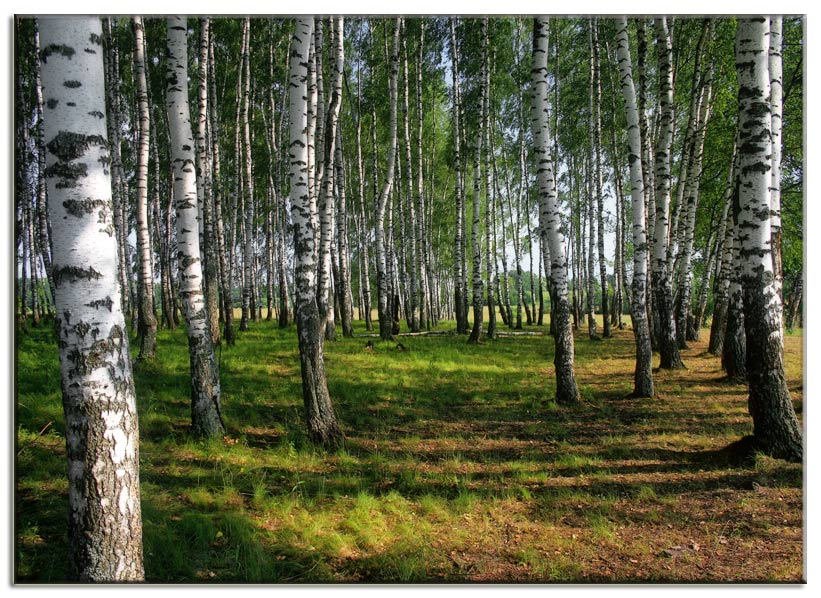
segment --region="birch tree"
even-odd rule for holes
[[[784,372],[783,351],[782,304],[777,288],[772,256],[772,147],[770,103],[771,99],[768,51],[769,19],[761,17],[739,19],[736,41],[736,65],[739,82],[739,135],[740,181],[736,208],[740,230],[745,232],[739,236],[741,247],[745,334],[747,341],[747,369],[749,388],[748,407],[753,420],[755,443],[760,450],[774,457],[800,462],[803,457],[802,435],[792,404]]]
[[[219,375],[211,336],[203,290],[202,264],[198,225],[195,146],[191,127],[188,94],[187,26],[185,17],[173,16],[167,18],[167,87],[166,98],[171,140],[171,155],[174,177],[174,198],[177,228],[176,232],[179,275],[179,293],[187,326],[191,383],[192,430],[195,435],[207,437],[221,436],[225,431],[220,408],[221,395]]]
[[[399,36],[401,25],[401,17],[395,23],[389,80],[390,110],[390,148],[388,152],[387,172],[378,199],[376,208],[375,231],[379,328],[380,339],[387,340],[392,337],[392,328],[388,270],[389,264],[385,236],[385,218],[388,200],[394,183],[397,146],[397,114],[398,92],[399,50]]]
[[[670,165],[673,130],[673,97],[672,42],[665,17],[655,18],[655,24],[658,52],[659,96],[659,135],[655,155],[655,220],[653,250],[653,263],[652,284],[655,297],[655,307],[660,323],[659,351],[661,356],[660,365],[661,369],[675,369],[683,367],[678,347],[673,309],[672,286],[667,259],[669,211],[671,192],[671,182]]]
[[[45,103],[44,132],[47,152],[45,169],[53,234],[55,295],[69,480],[69,532],[72,576],[80,582],[120,582],[144,580],[139,479],[139,447],[137,410],[125,321],[120,302],[117,239],[114,233],[108,150],[101,22],[96,18],[45,18],[41,20],[42,50],[40,55]]]
[[[144,48],[144,30],[142,18],[138,16],[132,20],[135,41],[134,64],[137,86],[136,90],[139,119],[138,146],[136,172],[136,218],[138,267],[139,279],[138,284],[140,359],[154,359],[156,348],[157,320],[154,314],[154,296],[151,239],[148,226],[148,173],[150,126],[147,85],[146,80]]]
[[[550,147],[550,133],[548,123],[548,71],[547,67],[548,25],[547,19],[536,17],[534,21],[533,46],[533,60],[531,72],[531,82],[533,89],[531,108],[531,118],[537,162],[536,174],[538,187],[540,227],[546,229],[550,250],[551,301],[554,305],[553,316],[556,322],[554,340],[555,345],[556,397],[559,404],[574,404],[579,402],[579,393],[575,378],[574,365],[574,345],[567,292],[567,267],[564,249],[564,239],[560,229],[560,214],[556,198],[555,182]]]
[[[453,133],[454,153],[456,217],[454,239],[454,303],[457,333],[462,334],[467,334],[467,271],[464,234],[465,226],[465,203],[460,146],[462,133],[460,120],[461,100],[459,77],[459,55],[456,37],[456,18],[450,18],[450,44],[453,86]]]
[[[322,324],[317,303],[315,232],[316,222],[311,213],[307,167],[308,161],[308,61],[311,40],[314,36],[314,18],[297,19],[292,41],[289,69],[289,172],[291,195],[291,214],[294,230],[295,262],[294,266],[295,294],[295,312],[302,376],[302,388],[309,436],[313,442],[326,446],[335,446],[343,441],[344,436],[337,422],[328,391],[324,365]]]
[[[632,73],[632,63],[630,54],[627,21],[623,16],[617,20],[617,51],[622,90],[626,107],[628,142],[629,146],[628,161],[630,166],[633,244],[634,250],[631,302],[634,334],[636,343],[636,362],[633,397],[653,397],[652,360],[652,351],[646,303],[647,263],[647,238],[645,226],[645,209],[641,155],[642,145],[640,134],[639,116]]]

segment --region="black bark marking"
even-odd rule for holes
[[[107,202],[103,200],[88,198],[84,200],[67,200],[63,202],[63,206],[69,214],[79,218],[90,214],[98,208],[104,208],[107,206]]]
[[[73,89],[78,88],[82,86],[81,82],[77,80],[67,80],[62,83],[65,87]]]
[[[76,52],[72,47],[62,44],[51,44],[41,50],[40,55],[42,62],[46,63],[48,58],[53,54],[61,55],[69,59],[71,59]]]
[[[98,110],[94,110],[96,111],[92,111],[88,112],[89,115],[94,116],[100,119],[101,119],[105,118],[105,114]]]
[[[102,278],[102,274],[98,272],[91,267],[87,268],[83,268],[75,266],[54,267],[53,272],[55,285],[59,286],[64,280],[71,282],[79,280],[97,280]]]
[[[46,106],[50,109],[54,109],[59,103],[58,99],[53,98],[49,98],[46,103]]]
[[[60,179],[56,184],[56,188],[60,189],[67,188],[72,188],[77,186],[76,179],[87,176],[87,164],[83,163],[72,164],[63,162],[57,162],[45,169],[44,173],[46,177],[56,177]]]
[[[45,147],[61,161],[66,162],[77,159],[83,156],[85,152],[92,144],[107,147],[107,141],[102,135],[84,135],[80,133],[65,131],[60,131]]]
[[[97,34],[92,32],[90,35],[89,40],[90,43],[102,46],[102,38],[101,36]]]
[[[84,305],[90,307],[97,309],[101,307],[106,307],[111,313],[113,305],[113,301],[109,295],[105,299],[101,299],[95,300]]]

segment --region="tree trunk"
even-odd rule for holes
[[[313,38],[313,18],[301,18],[297,19],[291,46],[291,56],[289,68],[289,90],[290,132],[289,144],[291,203],[291,213],[294,229],[295,265],[294,273],[296,290],[295,315],[301,363],[303,396],[309,436],[313,442],[328,447],[337,446],[345,439],[338,425],[328,391],[324,366],[322,325],[317,304],[315,233],[316,220],[312,217],[306,166],[308,160],[307,115],[308,79],[307,65],[311,38]]]
[[[725,214],[723,222],[723,228],[719,232],[719,239],[722,240],[720,252],[717,257],[719,264],[716,270],[716,278],[714,290],[714,305],[708,349],[710,354],[721,356],[723,348],[725,331],[727,326],[727,314],[730,280],[732,268],[733,256],[734,218],[731,212],[738,166],[737,139],[733,151],[733,158],[729,171],[725,201]]]
[[[455,226],[454,249],[454,303],[457,334],[467,334],[467,271],[464,232],[466,219],[464,189],[462,182],[461,143],[460,113],[461,109],[461,100],[459,80],[459,56],[456,38],[456,17],[450,19],[450,39],[453,86],[453,135],[454,151],[456,219]]]
[[[135,45],[134,58],[134,66],[137,86],[136,91],[139,119],[137,160],[135,176],[136,184],[136,217],[138,268],[139,275],[138,288],[139,315],[140,359],[154,359],[156,351],[157,321],[154,313],[154,300],[151,238],[148,220],[148,165],[150,145],[150,124],[145,65],[144,42],[144,30],[142,18],[138,16],[132,18]]]
[[[243,22],[243,41],[242,54],[243,72],[244,76],[241,101],[242,131],[244,158],[244,191],[243,195],[244,215],[243,271],[242,314],[239,331],[248,331],[252,308],[254,253],[255,221],[254,210],[254,182],[252,168],[252,147],[249,112],[251,89],[250,56],[250,18],[246,17]]]
[[[338,187],[338,196],[336,221],[337,227],[337,255],[339,276],[336,284],[342,330],[344,337],[353,337],[352,323],[353,317],[353,307],[351,287],[350,258],[348,244],[348,223],[346,181],[343,158],[342,139],[338,136],[335,152],[336,156],[334,162],[336,173],[336,180]],[[342,36],[340,24],[340,40]],[[341,133],[341,127],[338,133]]]
[[[771,129],[772,141],[772,164],[770,189],[771,197],[771,241],[774,281],[776,292],[783,301],[782,231],[781,220],[781,175],[782,137],[783,88],[782,61],[782,17],[774,14],[770,19],[769,54],[768,62],[770,82]]]
[[[393,50],[391,54],[391,68],[389,82],[390,106],[390,148],[388,152],[388,163],[386,177],[377,202],[375,229],[375,237],[377,264],[377,278],[379,329],[380,339],[389,340],[392,336],[392,327],[389,291],[388,266],[388,259],[385,238],[385,218],[387,205],[394,181],[397,143],[397,95],[399,60],[399,32],[401,25],[401,18],[395,20],[395,27],[393,35]]]
[[[783,352],[782,307],[773,272],[771,218],[772,153],[770,101],[770,78],[767,54],[767,38],[769,31],[769,21],[765,16],[739,20],[736,43],[736,63],[739,81],[739,138],[740,176],[739,193],[735,207],[740,229],[746,232],[740,236],[741,247],[745,334],[747,342],[747,368],[749,388],[748,408],[754,423],[753,435],[758,449],[773,457],[801,462],[803,457],[802,434],[792,404],[784,372]]]
[[[602,338],[611,338],[608,302],[608,287],[606,263],[604,248],[604,209],[602,184],[601,131],[601,91],[598,36],[597,31],[597,19],[593,18],[590,22],[591,52],[591,106],[593,116],[591,123],[593,134],[591,150],[595,152],[594,165],[594,174],[596,205],[597,231],[597,242],[601,297],[601,311],[603,318]],[[592,92],[593,85],[595,85],[595,96]]]
[[[50,229],[50,224],[47,217],[48,210],[47,187],[45,179],[45,149],[43,133],[43,116],[44,108],[40,60],[35,60],[35,89],[37,108],[37,115],[36,138],[38,151],[37,180],[37,206],[36,210],[38,229],[38,239],[44,266],[52,299],[55,292],[52,269],[52,253]],[[40,55],[39,31],[38,22],[35,18],[34,43],[35,55]]]
[[[333,61],[333,77],[331,81],[330,98],[325,121],[322,142],[323,155],[320,192],[318,206],[320,221],[319,270],[317,290],[318,307],[322,326],[322,335],[329,340],[335,340],[335,335],[331,289],[332,283],[332,246],[334,234],[334,217],[335,207],[334,184],[337,127],[342,97],[342,71],[344,60],[342,37],[343,24],[340,19],[335,19],[332,31],[334,40]],[[319,57],[321,48],[317,47],[317,57]],[[321,42],[318,36],[316,41]]]
[[[213,214],[214,233],[219,264],[221,303],[221,309],[223,324],[223,336],[226,343],[230,346],[235,345],[234,317],[233,312],[232,286],[230,278],[231,270],[228,263],[228,251],[225,240],[222,201],[223,197],[223,186],[221,174],[221,154],[219,141],[220,129],[217,114],[217,102],[215,68],[214,51],[214,35],[212,29],[208,38],[208,69],[209,99],[208,104],[213,167],[212,176],[214,183],[212,188],[214,201]]]
[[[574,404],[579,402],[579,394],[574,371],[574,344],[567,293],[566,265],[563,236],[560,230],[560,213],[557,203],[552,160],[550,150],[550,133],[547,118],[547,86],[548,80],[547,55],[548,19],[536,18],[534,22],[533,47],[533,67],[531,71],[531,81],[534,89],[531,114],[535,149],[538,163],[537,174],[541,227],[547,231],[551,262],[551,301],[555,307],[553,311],[556,323],[554,336],[555,350],[554,366],[556,371],[557,401],[561,404]]]
[[[476,136],[474,161],[473,166],[473,202],[471,235],[472,257],[473,317],[473,324],[468,343],[480,343],[483,321],[483,300],[484,288],[481,269],[482,261],[480,242],[481,196],[482,181],[480,169],[484,130],[484,120],[485,78],[483,69],[480,75],[478,86],[479,105],[478,109],[479,119]],[[483,20],[483,31],[486,26],[486,20]]]
[[[659,349],[661,356],[660,365],[661,369],[676,369],[684,367],[677,344],[672,295],[672,285],[667,262],[669,208],[671,191],[670,186],[670,161],[673,127],[673,100],[672,45],[666,18],[655,18],[658,53],[659,89],[659,133],[655,156],[655,220],[653,250],[653,265],[652,284],[655,297],[655,311],[658,315],[660,327]]]
[[[641,155],[642,145],[640,135],[639,116],[632,74],[632,65],[629,47],[627,19],[621,16],[617,23],[617,48],[622,90],[626,107],[628,142],[629,147],[628,160],[630,166],[633,243],[634,249],[631,311],[636,345],[636,366],[634,376],[634,397],[652,397],[654,393],[652,374],[652,352],[646,304],[647,258],[647,236],[645,226],[645,209]]]
[[[187,25],[184,17],[167,17],[167,92],[166,97],[172,145],[171,155],[174,172],[174,196],[177,219],[177,252],[179,264],[179,290],[187,326],[191,378],[192,430],[195,435],[206,437],[216,437],[224,434],[225,429],[220,410],[220,380],[208,323],[207,311],[203,293],[202,264],[197,221],[195,147],[191,128],[187,86],[188,77],[187,54]]]
[[[79,582],[123,582],[144,580],[139,478],[139,449],[137,411],[125,321],[120,304],[117,274],[117,239],[113,234],[112,209],[106,126],[101,23],[98,18],[42,18],[41,25],[43,48],[40,55],[47,110],[43,118],[47,153],[45,173],[50,201],[49,211],[53,229],[55,297],[66,432],[69,487],[69,530],[72,577]]]
[[[372,314],[372,300],[370,280],[370,265],[368,225],[365,209],[365,184],[362,154],[362,112],[361,108],[362,84],[361,61],[357,60],[357,66],[356,141],[357,155],[358,207],[361,232],[360,238],[361,266],[360,272],[362,280],[360,287],[362,296],[360,304],[360,317],[364,317],[366,331],[373,331]]]

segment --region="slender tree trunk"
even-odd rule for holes
[[[771,218],[772,154],[770,100],[770,77],[767,54],[767,41],[770,25],[766,17],[739,19],[736,43],[736,63],[739,81],[739,132],[740,184],[735,211],[738,215],[739,226],[746,234],[740,235],[744,297],[745,333],[747,341],[747,366],[749,389],[748,407],[754,423],[753,435],[758,449],[773,457],[799,462],[803,459],[803,442],[800,427],[793,408],[784,372],[783,351],[782,307],[773,272]]]
[[[334,182],[337,126],[341,104],[342,88],[342,71],[344,60],[342,33],[343,25],[341,19],[335,19],[332,30],[334,42],[333,59],[333,77],[331,81],[330,99],[324,124],[325,129],[322,138],[322,146],[324,153],[322,164],[321,185],[318,207],[320,218],[319,272],[317,289],[318,295],[318,306],[324,338],[335,341],[335,330],[333,326],[333,312],[331,288],[332,284],[332,253],[331,249],[334,233],[333,221],[335,209]],[[320,54],[320,48],[317,48],[317,58]]]
[[[52,299],[55,293],[52,269],[52,253],[50,229],[50,224],[47,217],[48,209],[47,187],[45,179],[45,149],[43,133],[43,118],[44,108],[40,61],[37,59],[35,70],[35,88],[37,111],[36,139],[38,148],[37,181],[37,209],[36,207],[38,237],[44,266]],[[38,22],[35,18],[34,43],[35,55],[40,55],[39,31]]]
[[[593,177],[593,158],[592,154],[594,146],[591,143],[590,152],[587,157],[587,173],[586,180],[588,239],[587,254],[587,307],[588,333],[590,340],[600,340],[597,330],[597,324],[595,316],[595,276],[594,272],[595,228],[595,220],[594,191],[592,179]]]
[[[358,55],[357,66],[357,90],[356,135],[357,161],[358,201],[359,219],[362,233],[360,237],[361,269],[362,284],[360,286],[362,294],[362,301],[360,305],[360,314],[364,319],[367,331],[373,331],[372,314],[372,301],[370,279],[370,267],[369,240],[367,232],[369,228],[365,210],[365,176],[362,157],[362,112],[361,108],[362,86],[361,62]]]
[[[790,297],[788,308],[786,324],[787,330],[792,331],[799,313],[799,309],[803,298],[803,270],[798,272],[798,273],[794,280],[793,287]]]
[[[715,286],[713,314],[713,319],[710,329],[710,341],[706,352],[721,356],[724,345],[724,332],[727,327],[727,303],[729,298],[730,282],[730,276],[733,265],[733,217],[730,211],[737,172],[737,158],[734,153],[725,199],[725,221],[723,234],[719,232],[719,238],[723,239],[720,258],[721,264]]]
[[[490,108],[490,71],[491,67],[488,54],[488,21],[485,17],[482,22],[482,38],[483,52],[482,67],[484,82],[484,108],[481,114],[485,139],[483,146],[483,174],[486,200],[485,235],[487,286],[487,302],[489,318],[488,322],[487,337],[492,339],[496,337],[497,320],[494,299],[497,287],[496,283],[495,218],[495,203],[491,178],[491,171],[490,166],[491,156],[489,112]]]
[[[177,219],[177,253],[179,260],[179,277],[180,291],[187,328],[191,376],[192,430],[198,436],[213,437],[224,434],[225,429],[220,410],[220,379],[209,328],[203,289],[201,255],[197,222],[195,148],[191,127],[187,86],[188,77],[187,56],[187,25],[184,17],[167,17],[167,105],[172,143],[171,154],[174,171],[174,196]]]
[[[399,60],[399,32],[401,25],[401,18],[396,20],[393,36],[393,50],[391,56],[391,68],[389,82],[390,106],[390,148],[388,152],[388,163],[386,177],[377,203],[375,229],[375,237],[377,264],[377,278],[379,329],[380,337],[384,340],[389,340],[392,336],[392,329],[389,290],[388,267],[388,259],[385,238],[385,217],[388,200],[393,186],[395,170],[397,142],[397,95]]]
[[[307,122],[308,80],[307,63],[310,41],[313,36],[313,18],[296,19],[296,27],[292,38],[289,77],[290,140],[289,144],[291,203],[291,213],[294,229],[296,302],[295,311],[301,363],[303,396],[309,435],[313,442],[330,447],[338,445],[345,439],[338,425],[328,391],[324,366],[322,325],[317,303],[316,280],[315,220],[312,216],[306,167],[308,157]]]
[[[135,177],[136,183],[136,215],[138,270],[139,274],[138,289],[139,315],[140,359],[154,359],[156,352],[157,321],[154,313],[154,301],[151,238],[148,219],[148,165],[150,146],[150,124],[148,100],[148,90],[146,80],[144,45],[144,30],[142,18],[138,16],[132,20],[135,41],[134,64],[137,86],[136,91],[139,121],[137,161]]]
[[[353,337],[352,323],[353,317],[353,306],[351,288],[350,257],[348,243],[348,225],[346,181],[343,157],[342,138],[338,136],[335,152],[336,156],[334,161],[338,191],[337,214],[336,220],[337,228],[337,244],[339,277],[336,282],[341,324],[344,337]],[[340,24],[339,38],[342,39],[342,28]]]
[[[554,335],[555,353],[554,363],[556,372],[557,400],[560,404],[574,404],[579,402],[579,393],[575,378],[574,365],[574,345],[567,294],[566,261],[564,251],[564,240],[560,228],[560,212],[557,204],[552,159],[550,153],[550,133],[547,118],[547,85],[548,81],[547,54],[548,20],[537,17],[534,21],[533,48],[533,66],[531,70],[531,81],[533,86],[532,119],[534,142],[538,165],[536,174],[539,187],[540,224],[547,232],[550,248],[551,270],[551,288],[554,318],[556,322]]]
[[[696,130],[694,131],[693,150],[687,184],[687,199],[686,220],[683,220],[684,242],[680,252],[679,279],[679,300],[677,304],[678,309],[676,326],[678,343],[680,348],[686,348],[688,321],[691,308],[693,282],[690,273],[696,222],[696,210],[698,206],[700,181],[702,172],[703,153],[707,122],[709,118],[712,85],[711,76],[711,69],[708,69],[702,93]]]
[[[769,54],[770,99],[771,115],[772,163],[770,191],[771,197],[771,227],[772,237],[771,242],[775,290],[783,302],[782,230],[781,221],[781,179],[783,90],[782,39],[782,17],[774,14],[770,19]]]
[[[653,257],[653,277],[652,284],[655,297],[655,310],[658,314],[660,325],[659,349],[661,356],[660,365],[661,369],[676,369],[684,367],[679,351],[676,335],[672,295],[672,285],[667,261],[668,223],[670,196],[670,162],[673,127],[673,87],[672,64],[672,45],[666,18],[655,18],[655,24],[658,50],[659,92],[659,105],[660,123],[658,142],[655,155],[655,217]]]
[[[414,191],[413,161],[411,147],[410,124],[410,88],[407,43],[407,29],[402,39],[403,85],[403,121],[406,177],[405,196],[406,216],[403,220],[403,225],[406,250],[406,268],[408,285],[408,319],[411,332],[419,332],[421,315],[420,302],[420,288],[418,264],[417,231],[420,227],[417,215],[416,197]]]
[[[219,265],[221,301],[221,309],[223,324],[222,334],[226,343],[231,347],[235,344],[233,305],[230,276],[231,272],[228,262],[229,251],[226,247],[224,229],[222,201],[224,188],[221,175],[221,153],[219,140],[220,130],[217,114],[217,102],[214,51],[214,34],[212,29],[208,38],[208,76],[209,96],[208,107],[210,127],[209,127],[213,169],[212,173],[213,185],[213,214],[214,234]]]
[[[453,131],[454,151],[456,218],[454,244],[454,302],[457,334],[467,334],[467,271],[464,234],[465,226],[465,201],[462,175],[461,150],[461,124],[460,120],[461,102],[459,79],[459,55],[456,37],[456,18],[450,18],[450,40],[453,86]]]
[[[249,331],[249,322],[251,318],[253,286],[255,216],[254,211],[254,182],[252,168],[252,145],[250,127],[249,110],[251,90],[250,55],[250,18],[246,17],[243,22],[243,41],[242,54],[243,72],[244,76],[241,102],[243,150],[244,154],[244,176],[245,182],[244,205],[243,279],[242,304],[242,316],[239,331]]]
[[[481,199],[482,182],[480,170],[484,131],[485,82],[484,65],[479,79],[478,88],[479,104],[478,108],[479,120],[476,136],[474,161],[473,166],[473,203],[471,236],[472,254],[473,318],[473,324],[468,343],[480,343],[483,321],[483,303],[484,287],[482,277],[482,260],[480,242]],[[483,32],[487,28],[486,20],[482,21]]]
[[[601,91],[598,36],[597,31],[598,25],[595,17],[590,23],[591,39],[591,50],[592,80],[595,87],[595,96],[591,92],[593,118],[590,122],[594,132],[592,150],[595,154],[594,161],[594,175],[596,202],[597,233],[597,242],[601,295],[601,311],[603,318],[602,338],[611,338],[608,302],[608,287],[606,263],[604,248],[604,210],[602,180],[601,135]]]
[[[632,316],[634,333],[636,344],[636,366],[634,376],[634,397],[652,397],[654,393],[652,374],[652,351],[646,306],[647,256],[647,236],[645,228],[645,210],[641,154],[642,146],[640,135],[639,116],[632,74],[632,65],[629,47],[628,27],[626,18],[622,17],[617,20],[617,48],[622,90],[626,107],[629,152],[628,157],[631,179],[632,221],[634,256],[633,263],[632,300]]]
[[[72,577],[81,582],[115,582],[144,580],[140,499],[138,420],[125,320],[121,310],[117,276],[117,238],[111,235],[113,224],[106,127],[101,23],[98,18],[43,18],[41,24],[43,47],[40,55],[47,110],[44,116],[44,137],[47,149],[45,174],[50,198],[49,212],[53,228],[55,298],[66,431],[69,487],[69,530]]]

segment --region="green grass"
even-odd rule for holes
[[[683,354],[689,370],[657,374],[658,399],[625,400],[632,387],[633,333],[618,330],[614,339],[592,344],[581,333],[576,340],[577,374],[585,402],[572,410],[556,406],[552,340],[545,336],[504,337],[476,346],[455,335],[401,337],[407,351],[398,351],[394,342],[374,341],[374,351],[366,351],[363,336],[325,344],[329,389],[347,438],[343,448],[329,452],[312,446],[305,433],[295,329],[279,330],[274,323],[258,322],[238,337],[237,346],[218,348],[227,439],[202,442],[189,437],[188,354],[184,330],[160,331],[157,361],[134,365],[141,436],[140,452],[146,576],[150,582],[280,582],[585,581],[654,579],[719,580],[736,566],[716,555],[672,561],[656,558],[661,549],[692,539],[707,547],[720,535],[758,547],[771,545],[774,532],[792,548],[768,560],[783,581],[801,579],[802,468],[762,457],[753,464],[733,467],[709,456],[750,430],[743,387],[721,383],[718,359],[704,355],[704,341]],[[67,579],[65,448],[57,352],[52,330],[46,324],[18,336],[17,357],[15,571],[18,582],[59,582]],[[801,336],[786,336],[788,380],[800,414],[802,397]],[[782,499],[773,507],[774,496],[751,489],[755,479]],[[763,569],[750,578],[772,580],[772,573]]]

